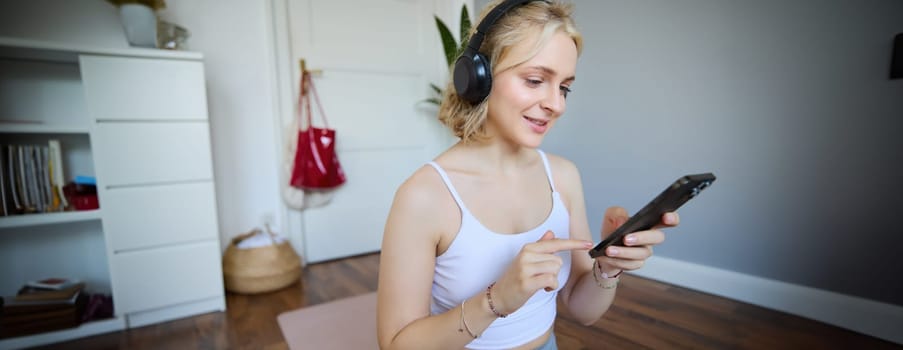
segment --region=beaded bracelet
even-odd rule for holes
[[[501,318],[505,318],[509,315],[500,313],[495,307],[491,296],[491,291],[492,287],[496,284],[493,281],[487,288],[486,294],[491,312],[497,317]]]

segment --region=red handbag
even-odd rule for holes
[[[324,112],[315,88],[308,72],[302,72],[298,111],[299,127],[298,142],[290,184],[294,187],[305,189],[331,189],[342,185],[346,180],[335,150],[336,131],[329,128]],[[311,92],[314,96],[325,127],[321,128],[313,127],[310,96]],[[306,116],[307,128],[302,127]]]

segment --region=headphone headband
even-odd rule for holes
[[[492,25],[513,8],[524,4],[530,2],[539,0],[507,0],[494,8],[486,15],[477,27],[476,32],[473,34],[468,43],[468,47],[478,52],[486,32],[490,29]]]

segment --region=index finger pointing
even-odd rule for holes
[[[593,243],[588,241],[571,239],[554,239],[550,240],[545,240],[531,243],[535,251],[543,253],[554,253],[566,250],[583,250],[592,248]]]

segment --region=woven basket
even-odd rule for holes
[[[267,246],[244,249],[240,249],[236,246],[242,241],[260,232],[259,228],[249,232],[235,237],[225,251],[222,262],[225,288],[229,291],[244,294],[253,294],[274,291],[288,286],[299,280],[302,268],[300,258],[290,244],[286,241]],[[268,234],[273,238],[273,233],[267,229]]]

